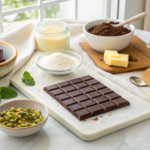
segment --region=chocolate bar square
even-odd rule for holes
[[[81,95],[73,98],[78,102],[81,102],[89,99],[89,97],[85,95]]]
[[[96,103],[95,102],[91,100],[89,100],[81,102],[81,105],[87,108],[89,106],[95,105]]]
[[[75,87],[71,85],[72,86],[67,86],[62,88],[63,91],[68,92],[72,91],[77,90]]]
[[[94,89],[90,87],[87,87],[80,89],[84,94],[94,91]]]
[[[105,95],[113,92],[112,90],[108,88],[103,88],[105,89],[98,90],[101,94]]]
[[[78,89],[80,89],[88,86],[89,85],[83,82],[73,85]]]
[[[99,104],[105,102],[110,100],[103,96],[99,96],[101,97],[97,97],[93,99],[95,102]]]
[[[96,97],[98,97],[102,95],[96,91],[93,92],[87,93],[86,95],[92,99]]]
[[[63,87],[71,85],[68,81],[66,81],[64,82],[58,83],[57,85],[62,88]]]
[[[93,80],[89,80],[85,82],[89,85],[93,85],[98,83],[100,82],[95,79],[91,79]]]
[[[77,103],[74,99],[70,98],[71,99],[63,100],[62,103],[63,104],[67,106]]]
[[[107,87],[101,83],[99,83],[92,86],[95,90],[97,90],[102,89]]]

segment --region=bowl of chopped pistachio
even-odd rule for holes
[[[36,101],[23,99],[21,100],[14,100],[0,105],[0,130],[5,133],[11,136],[18,137],[22,137],[31,135],[37,132],[41,129],[43,128],[43,127],[46,123],[49,115],[49,111],[47,107],[44,105]]]

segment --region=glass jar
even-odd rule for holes
[[[55,21],[49,21],[45,22],[42,22],[38,24],[35,30],[35,36],[37,47],[38,49],[42,51],[59,50],[64,50],[69,49],[70,45],[70,35],[68,27],[66,23]]]

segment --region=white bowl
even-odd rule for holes
[[[46,123],[49,115],[49,111],[47,107],[44,105],[36,101],[31,100],[27,100],[23,99],[24,100],[15,100],[5,103],[1,105],[0,106],[0,111],[5,111],[11,107],[16,107],[31,108],[35,110],[40,110],[42,115],[44,119],[43,121],[38,124],[37,124],[34,126],[27,127],[21,128],[13,128],[5,127],[0,125],[0,130],[5,133],[11,136],[18,137],[22,137],[31,135],[39,131]]]
[[[8,74],[13,68],[15,64],[17,57],[17,51],[15,47],[10,44],[4,42],[0,42],[0,49],[4,50],[3,51],[3,57],[4,57],[6,61],[2,63],[0,63],[0,78]]]
[[[89,28],[90,28],[96,25],[100,24],[104,22],[108,22],[112,21],[117,22],[123,22],[119,20],[107,19],[100,19],[102,20],[97,20],[89,22],[84,25],[83,30],[85,34],[87,41],[90,46],[91,47],[95,50],[101,53],[104,53],[105,50],[113,50],[120,51],[124,49],[130,42],[134,33],[135,28],[134,26],[130,24],[128,28],[132,31],[131,32],[127,34],[119,36],[100,36],[94,35],[88,32],[87,32]]]

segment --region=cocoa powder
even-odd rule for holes
[[[89,29],[88,32],[95,35],[102,36],[117,36],[124,35],[131,32],[132,31],[127,28],[122,26],[120,27],[115,27],[111,25],[114,24],[118,24],[118,22],[110,22],[108,23],[104,22],[104,23],[97,25],[94,26]]]

